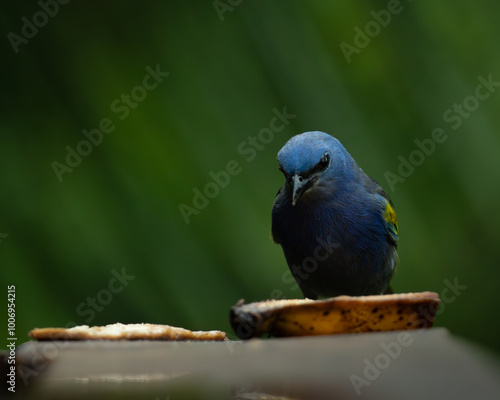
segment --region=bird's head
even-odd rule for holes
[[[343,179],[346,162],[351,158],[340,142],[331,136],[323,132],[315,131],[302,133],[291,138],[278,153],[279,168],[285,176],[287,188],[290,192],[293,206],[297,204],[299,198],[314,195],[331,194]]]

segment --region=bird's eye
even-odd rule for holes
[[[328,153],[325,153],[317,165],[317,170],[322,171],[326,169],[329,166],[330,156]]]

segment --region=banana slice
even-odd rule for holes
[[[230,321],[233,329],[240,339],[247,339],[260,336],[267,333],[279,337],[321,335],[415,329],[428,328],[432,326],[440,301],[439,294],[432,292],[413,293],[354,297],[346,296],[340,296],[324,300],[297,299],[293,300],[269,300],[246,304],[241,299],[230,311]]]

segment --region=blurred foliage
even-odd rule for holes
[[[500,91],[496,87],[455,130],[442,114],[476,92],[480,76],[500,81],[498,4],[491,1],[461,2],[401,1],[401,10],[348,62],[339,45],[344,42],[354,46],[355,28],[363,29],[388,2],[248,1],[217,11],[212,1],[68,2],[15,52],[7,34],[20,35],[26,20],[31,21],[42,8],[35,2],[4,2],[0,12],[3,30],[2,89],[0,165],[2,173],[0,244],[2,286],[16,284],[18,337],[28,341],[27,332],[34,327],[138,322],[165,323],[193,329],[224,329],[233,336],[228,321],[228,310],[240,297],[252,302],[273,296],[296,297],[302,294],[281,278],[287,267],[282,252],[270,239],[270,214],[275,194],[283,179],[276,166],[276,153],[291,136],[308,130],[322,130],[338,137],[365,171],[383,185],[394,201],[400,224],[400,265],[393,284],[396,291],[443,291],[449,282],[467,286],[454,298],[451,291],[436,324],[498,351],[500,327],[496,317],[500,271],[498,267],[500,152]],[[65,163],[68,145],[74,150],[84,137],[82,131],[96,129],[104,118],[110,119],[115,127],[75,168],[58,179],[51,163]],[[180,203],[193,206],[194,189],[202,190],[233,159],[242,169],[187,225],[179,209]],[[401,158],[408,160],[418,140],[430,138],[435,128],[443,128],[448,139],[390,191],[386,171],[397,174]],[[138,96],[149,66],[170,73],[123,117],[110,106],[125,93]],[[252,160],[241,151],[244,142],[270,126],[276,108],[297,115],[267,143],[260,142]],[[133,278],[120,287],[112,277],[123,270]]]

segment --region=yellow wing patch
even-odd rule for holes
[[[399,231],[397,217],[396,213],[394,209],[389,202],[388,204],[387,202],[384,214],[385,221],[387,222],[388,226],[389,233],[391,234],[396,241],[399,239]]]

